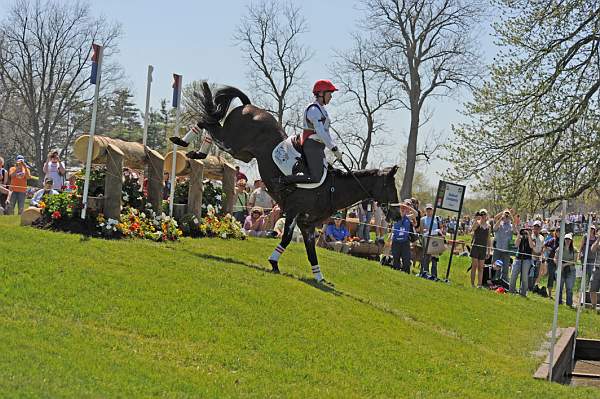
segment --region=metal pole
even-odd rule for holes
[[[151,91],[152,76],[153,66],[148,64],[147,77],[147,82],[146,99],[144,119],[143,140],[143,145],[145,149],[147,145],[148,124],[149,122],[150,95]]]
[[[573,345],[572,357],[571,362],[571,368],[573,368],[574,362],[576,342],[578,335],[579,324],[580,318],[581,309],[585,306],[586,300],[585,301],[586,293],[586,272],[590,245],[589,244],[592,223],[591,220],[591,212],[588,215],[588,226],[585,245],[585,250],[583,264],[582,268],[583,274],[581,280],[581,285],[580,302],[579,306],[577,310],[575,332],[575,337]]]
[[[173,144],[172,162],[171,169],[171,174],[170,178],[171,182],[169,204],[169,216],[173,218],[174,195],[175,191],[176,179],[176,165],[177,145]],[[179,85],[177,89],[179,91],[178,96],[179,99],[177,103],[176,114],[176,118],[174,136],[179,136],[180,120],[181,101],[182,101],[181,95],[183,76],[180,76]]]
[[[91,124],[90,128],[86,161],[86,170],[85,174],[83,195],[82,202],[83,207],[81,213],[81,219],[85,219],[87,210],[87,206],[89,190],[89,185],[93,147],[96,124],[98,101],[101,79],[101,73],[103,54],[103,47],[100,47],[98,57],[94,99],[93,104]]]
[[[552,381],[554,353],[554,348],[556,341],[556,333],[558,318],[558,314],[559,298],[562,291],[562,265],[564,245],[565,225],[567,201],[563,200],[562,204],[560,236],[559,241],[559,255],[557,265],[557,285],[558,289],[555,298],[554,312],[553,317],[552,330],[551,343],[549,357],[549,381]]]

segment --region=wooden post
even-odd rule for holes
[[[164,182],[163,175],[164,159],[161,154],[154,150],[148,149],[147,155],[148,163],[148,198],[155,212],[160,215],[162,212],[162,206]]]
[[[224,213],[232,213],[236,197],[235,192],[236,176],[236,172],[235,168],[231,165],[227,163],[223,163],[223,176],[222,185],[223,191],[226,196],[226,200],[224,208]]]
[[[111,144],[107,145],[107,160],[106,164],[107,170],[106,174],[104,192],[105,192],[104,207],[104,211],[105,217],[118,220],[121,212],[122,190],[123,180],[122,176],[123,170],[123,161],[124,153],[117,147]]]
[[[198,160],[189,160],[191,172],[189,179],[188,206],[188,213],[191,213],[200,218],[202,213],[201,205],[202,207],[203,187],[204,163]]]

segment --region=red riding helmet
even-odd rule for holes
[[[338,90],[332,83],[330,80],[319,80],[314,84],[313,89],[313,94],[318,94],[316,93],[328,91],[333,92]]]

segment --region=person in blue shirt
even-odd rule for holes
[[[349,253],[350,247],[347,243],[350,234],[343,221],[341,213],[337,213],[334,218],[334,223],[328,224],[325,230],[325,241],[328,248],[332,249],[337,252]]]
[[[392,269],[399,270],[410,274],[411,257],[410,242],[409,235],[416,224],[414,211],[406,201],[400,204],[400,216],[394,223],[392,229],[392,252],[393,262]]]

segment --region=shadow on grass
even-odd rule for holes
[[[324,292],[339,296],[348,295],[340,291],[336,290],[332,283],[319,283],[313,278],[301,277],[285,272],[273,273],[271,269],[241,261],[238,259],[202,253],[198,253],[187,250],[184,251],[199,258],[225,263],[229,263],[243,266],[262,272],[270,274],[276,274],[299,281]]]
[[[323,292],[337,296],[344,297],[356,302],[370,307],[375,310],[397,317],[409,322],[415,322],[420,323],[416,319],[407,314],[397,310],[356,295],[336,289],[331,282],[321,283],[317,282],[314,278],[300,277],[290,273],[283,272],[279,272],[278,275],[299,281]],[[189,250],[183,250],[192,255],[203,259],[226,263],[236,264],[242,266],[265,273],[274,274],[271,269],[263,267],[259,265],[247,263],[234,258],[194,252]]]

